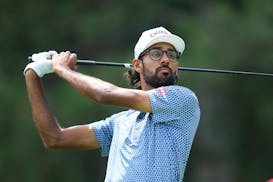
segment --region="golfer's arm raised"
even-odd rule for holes
[[[74,71],[74,68],[76,64],[76,59],[77,61],[76,55],[69,52],[64,52],[58,55],[54,55],[52,61],[53,59],[52,67],[54,71],[57,75],[65,80],[72,86],[82,94],[90,99],[103,104],[112,105],[122,106],[130,108],[144,112],[150,112],[152,111],[147,91],[132,89],[122,88],[94,77],[87,75]]]
[[[48,148],[72,148],[95,149],[99,148],[100,146],[90,125],[80,125],[67,128],[63,128],[61,127],[51,111],[46,101],[43,91],[41,81],[37,74],[31,69],[30,69],[25,72],[25,76],[28,93],[32,111],[34,121],[39,132],[45,147]],[[54,72],[69,83],[81,93],[94,101],[104,104],[123,106],[145,112],[151,112],[151,108],[148,95],[146,91],[121,88],[109,83],[96,78],[79,73],[74,71],[76,64],[76,55],[68,52],[53,56],[52,65]]]
[[[61,127],[52,113],[47,103],[44,95],[42,86],[40,78],[37,75],[33,70],[29,69],[25,74],[26,84],[32,111],[34,121],[37,128],[44,144],[45,148],[75,148],[90,149],[94,149],[99,148],[99,144],[92,129],[87,125],[80,125],[67,128],[61,128]]]

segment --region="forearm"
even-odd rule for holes
[[[120,106],[122,107],[126,107],[138,110],[145,112],[151,112],[151,107],[150,105],[148,93],[144,91],[139,90],[122,88],[97,78],[79,73],[75,71],[76,67],[77,59],[76,54],[72,54],[68,51],[60,53],[59,55],[54,55],[52,59],[52,69],[57,75],[65,80],[79,92],[83,95],[95,101],[103,104]]]
[[[100,79],[90,76],[85,75],[81,73],[74,71],[70,69],[67,69],[63,67],[61,67],[57,69],[56,68],[55,72],[57,75],[65,80],[80,93],[85,96],[97,102],[110,104],[112,103],[107,103],[107,97],[113,90],[118,88],[118,87],[110,83],[104,81]]]
[[[45,147],[49,147],[54,139],[59,138],[56,136],[60,133],[61,129],[61,128],[57,122],[49,108],[44,95],[42,86],[40,78],[31,70],[27,71],[27,72],[25,76],[27,89],[30,103],[32,111],[33,119],[42,139],[45,146]]]

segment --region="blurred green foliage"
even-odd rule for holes
[[[149,1],[139,0],[127,1],[123,0],[59,1],[50,0],[46,1],[37,0],[17,1],[1,0],[0,5],[1,22],[0,48],[0,102],[0,181],[7,182],[20,181],[24,182],[71,181],[103,181],[105,173],[107,158],[101,158],[99,151],[75,150],[45,150],[33,123],[27,96],[24,79],[22,72],[27,62],[27,57],[33,53],[52,49],[57,51],[70,50],[77,53],[79,58],[104,61],[130,62],[133,57],[133,48],[142,31],[158,26],[162,26],[183,37],[186,43],[186,49],[181,59],[181,66],[266,72],[273,73],[273,0],[231,0],[209,1],[153,0]],[[273,176],[273,94],[272,78],[249,76],[180,72],[180,84],[191,88],[198,96],[202,112],[202,117],[193,146],[185,176],[185,181],[190,182],[202,181],[207,182],[261,182]],[[80,95],[65,82],[53,74],[46,76],[43,80],[47,98],[50,105],[63,127],[93,122],[104,118],[114,113],[124,109],[96,104]],[[121,86],[127,87],[126,82],[122,79],[122,75],[125,70],[121,68],[80,67],[79,71],[92,75]]]

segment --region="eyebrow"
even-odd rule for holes
[[[155,49],[162,49],[162,47],[153,47],[148,50]],[[169,50],[176,50],[172,48],[168,48],[170,49],[166,49]]]

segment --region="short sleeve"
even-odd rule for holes
[[[198,100],[195,94],[189,89],[185,87],[177,86],[165,86],[167,87],[162,87],[151,90],[148,92],[152,109],[152,111],[155,122],[164,122],[176,120],[181,120],[181,119],[186,122],[191,120],[194,117],[198,117],[199,113],[200,115],[200,110]]]
[[[111,122],[111,116],[110,118],[106,118],[105,120],[98,121],[90,124],[93,130],[100,145],[101,155],[104,156],[108,156],[110,150],[111,140],[112,142],[113,130],[113,125]]]

